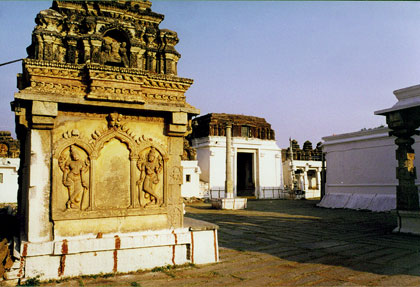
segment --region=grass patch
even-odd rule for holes
[[[40,286],[40,283],[39,276],[33,278],[29,278],[23,282],[18,285],[19,286]]]
[[[187,264],[179,265],[169,265],[158,267],[153,268],[151,271],[152,272],[160,272],[164,273],[169,276],[173,278],[177,277],[176,276],[172,271],[176,269],[189,268],[198,268],[195,264],[191,263],[185,263]]]
[[[235,275],[231,274],[231,277],[238,279],[241,281],[245,280],[245,278]]]

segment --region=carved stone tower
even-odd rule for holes
[[[51,8],[40,12],[37,16],[31,44],[28,48],[28,58],[23,61],[23,72],[18,77],[19,90],[12,105],[16,115],[16,131],[22,146],[19,199],[19,210],[22,221],[20,253],[27,257],[31,243],[57,244],[57,240],[67,243],[76,238],[100,238],[109,234],[126,234],[132,232],[183,228],[183,209],[180,188],[182,181],[181,157],[183,153],[183,140],[191,117],[200,111],[188,104],[184,94],[194,81],[177,76],[177,65],[180,55],[174,47],[178,40],[176,32],[159,28],[163,15],[152,12],[150,1],[133,1],[54,1]],[[66,273],[61,263],[57,276],[74,276],[74,272]],[[67,255],[63,244],[63,252],[54,249],[53,254]],[[27,265],[26,271],[31,270],[39,268]],[[53,274],[46,276],[44,271],[45,278],[58,277]]]

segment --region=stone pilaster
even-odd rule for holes
[[[234,197],[233,192],[232,171],[232,154],[231,156],[232,145],[231,132],[232,126],[229,122],[227,125],[226,123],[226,178],[225,183],[226,197],[228,198],[232,198]]]

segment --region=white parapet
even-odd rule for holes
[[[230,210],[245,209],[247,208],[247,198],[221,198],[217,199],[213,199],[212,202],[212,207],[218,209],[226,209]]]
[[[169,265],[180,265],[188,263],[199,264],[214,263],[219,261],[218,242],[217,230],[218,226],[210,223],[189,218],[184,218],[184,228],[140,232],[125,234],[104,234],[102,238],[78,239],[66,239],[58,241],[36,242],[21,242],[15,245],[14,255],[19,258],[19,269],[15,271],[15,277],[25,280],[36,277],[41,280],[58,279],[78,276],[121,272],[122,273]]]

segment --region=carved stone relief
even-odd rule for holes
[[[163,161],[162,157],[156,149],[153,147],[145,151],[144,151],[137,162],[137,166],[140,171],[140,177],[137,183],[139,190],[139,201],[141,206],[144,207],[151,205],[155,205],[160,206],[162,203],[162,194],[163,188],[162,181]]]
[[[0,157],[7,157],[8,155],[8,146],[6,144],[2,143],[0,143]]]
[[[158,141],[144,136],[138,137],[124,124],[125,117],[117,112],[106,115],[106,123],[102,129],[98,129],[93,132],[90,140],[83,137],[77,129],[65,131],[54,147],[54,153],[55,163],[61,172],[54,172],[55,185],[53,192],[53,219],[67,219],[83,217],[95,217],[130,214],[135,214],[136,210],[154,210],[165,206],[167,201],[165,182],[168,158],[166,149]],[[178,175],[182,179],[182,173]]]
[[[180,57],[174,47],[179,41],[177,33],[166,29],[160,29],[159,24],[164,18],[146,9],[139,14],[130,11],[127,15],[129,7],[119,1],[105,1],[97,3],[97,9],[111,9],[120,12],[116,13],[104,12],[100,17],[90,9],[86,10],[85,3],[58,1],[52,8],[40,12],[36,19],[37,25],[33,33],[33,40],[28,52],[30,58],[47,61],[54,61],[64,63],[73,63],[80,64],[89,63],[147,70],[157,73],[176,75],[176,64]],[[139,64],[143,61],[147,61],[147,65]]]
[[[62,184],[67,188],[68,194],[68,198],[66,204],[66,209],[86,209],[89,205],[89,172],[90,160],[86,153],[75,145],[71,145],[70,147],[65,149],[61,154],[58,160],[58,164],[63,174],[62,177]]]

